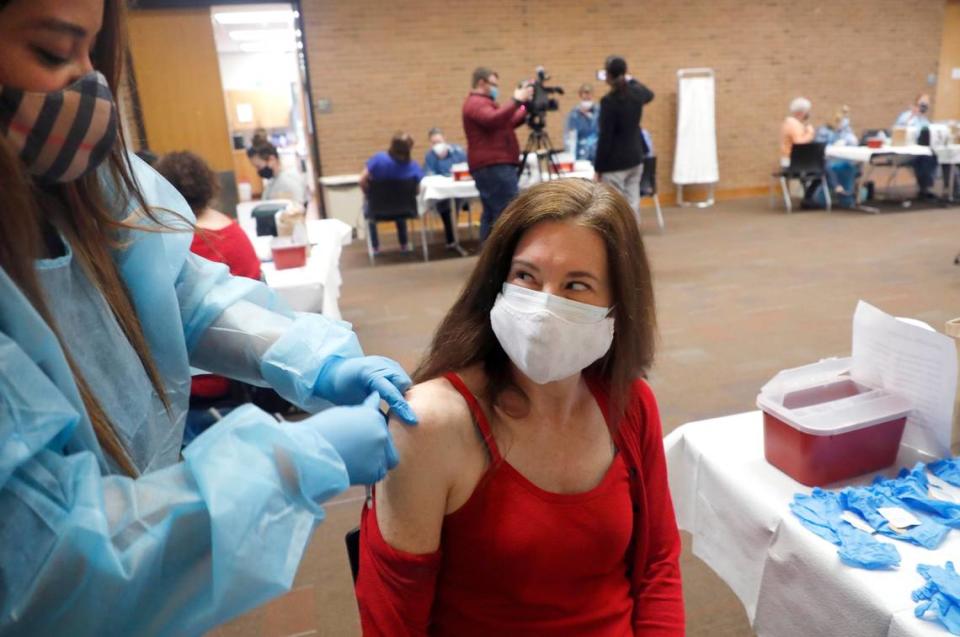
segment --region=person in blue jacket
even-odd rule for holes
[[[122,0],[0,0],[0,635],[198,635],[288,589],[326,499],[353,484],[372,484],[398,462],[379,406],[381,398],[407,423],[417,420],[401,395],[411,381],[396,362],[364,355],[348,324],[290,311],[260,282],[230,276],[226,267],[190,254],[193,214],[178,192],[143,162],[125,152],[113,97],[124,56]],[[287,399],[316,414],[300,422],[281,423],[249,404],[232,412],[180,452],[192,367],[275,389]]]
[[[467,162],[466,151],[460,145],[447,142],[441,129],[434,127],[427,132],[430,146],[424,157],[424,170],[427,175],[440,175],[448,177],[452,176],[453,165]],[[469,201],[455,200],[453,209],[450,200],[443,199],[435,202],[435,207],[443,223],[446,245],[447,249],[457,251],[464,254],[456,240],[454,225],[457,221],[453,212],[461,210],[469,211]]]

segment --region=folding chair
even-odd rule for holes
[[[772,173],[772,178],[779,181],[781,192],[787,213],[792,213],[792,205],[789,187],[789,180],[794,179],[800,182],[805,191],[816,181],[820,182],[825,197],[826,209],[829,213],[832,208],[831,194],[826,174],[825,152],[826,144],[814,142],[805,144],[794,144],[791,150],[790,165],[777,172]],[[773,187],[771,187],[771,204],[773,199]]]
[[[657,156],[646,156],[643,161],[643,166],[640,184],[640,192],[641,202],[643,197],[651,197],[654,203],[657,217],[658,225],[661,231],[664,229],[664,221],[657,191],[657,181],[656,177],[657,165]]]
[[[368,221],[375,223],[394,221],[398,219],[419,219],[417,199],[418,181],[414,179],[383,179],[381,180],[371,180],[367,194],[367,205],[366,217]],[[426,235],[426,227],[423,219],[420,219],[420,230],[424,262],[428,260],[428,251]],[[370,262],[374,264],[375,258],[370,233],[367,233],[367,243]]]

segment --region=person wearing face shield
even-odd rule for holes
[[[448,143],[445,138],[441,129],[434,127],[429,130],[428,135],[430,146],[424,157],[424,171],[426,175],[436,175],[451,176],[453,166],[467,161],[466,151],[459,145]],[[436,209],[442,220],[447,250],[459,251],[454,231],[454,224],[457,220],[452,216],[451,202],[445,199],[436,201]],[[458,211],[462,208],[469,211],[469,203],[465,201],[455,200],[455,206]]]
[[[113,97],[123,61],[123,1],[0,0],[0,313],[0,635],[136,635],[199,634],[289,589],[314,526],[324,518],[323,502],[353,484],[373,484],[398,462],[380,407],[381,398],[407,423],[416,419],[402,395],[410,379],[393,360],[365,356],[348,324],[292,312],[258,280],[231,277],[227,268],[190,253],[195,218],[185,199],[149,166],[125,151]],[[296,423],[280,423],[251,405],[238,408],[200,435],[180,455],[192,367],[256,385],[272,387],[288,400],[316,414]]]
[[[931,122],[929,118],[930,106],[930,98],[928,94],[921,94],[916,97],[913,105],[898,116],[893,126],[921,129],[929,127]],[[913,158],[912,165],[918,187],[918,197],[924,199],[934,197],[930,190],[934,183],[938,162],[937,157],[932,156],[917,156]]]
[[[436,333],[414,376],[410,402],[422,419],[417,429],[391,424],[402,463],[378,487],[362,513],[356,593],[365,637],[540,635],[606,637],[610,635],[683,636],[684,616],[679,564],[680,540],[668,487],[659,414],[653,393],[643,377],[653,361],[655,315],[651,276],[641,236],[627,200],[610,186],[583,180],[557,180],[527,188],[508,206],[485,244],[475,268]]]
[[[567,117],[564,130],[564,140],[572,140],[567,143],[567,151],[573,153],[578,160],[588,160],[592,162],[595,160],[597,142],[599,135],[599,104],[593,100],[593,88],[591,84],[586,83],[581,85],[578,91],[579,102],[570,112]]]

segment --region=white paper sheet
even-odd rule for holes
[[[689,76],[679,75],[676,149],[674,158],[673,181],[677,184],[693,184],[716,183],[719,179],[716,139],[715,106],[715,90],[714,77],[711,71],[709,76]]]
[[[944,457],[950,454],[950,438],[957,379],[957,356],[955,341],[948,336],[900,321],[864,301],[860,301],[854,314],[851,376],[855,380],[897,392],[911,400],[915,407],[908,420],[901,444],[936,457]]]

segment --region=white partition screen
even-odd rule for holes
[[[702,207],[712,205],[714,188],[719,179],[716,139],[715,110],[715,82],[713,69],[682,69],[678,71],[678,106],[677,133],[673,172],[673,181],[678,187],[678,204],[687,205],[683,199],[683,187],[689,185],[710,185],[710,195],[708,200],[694,204]]]

